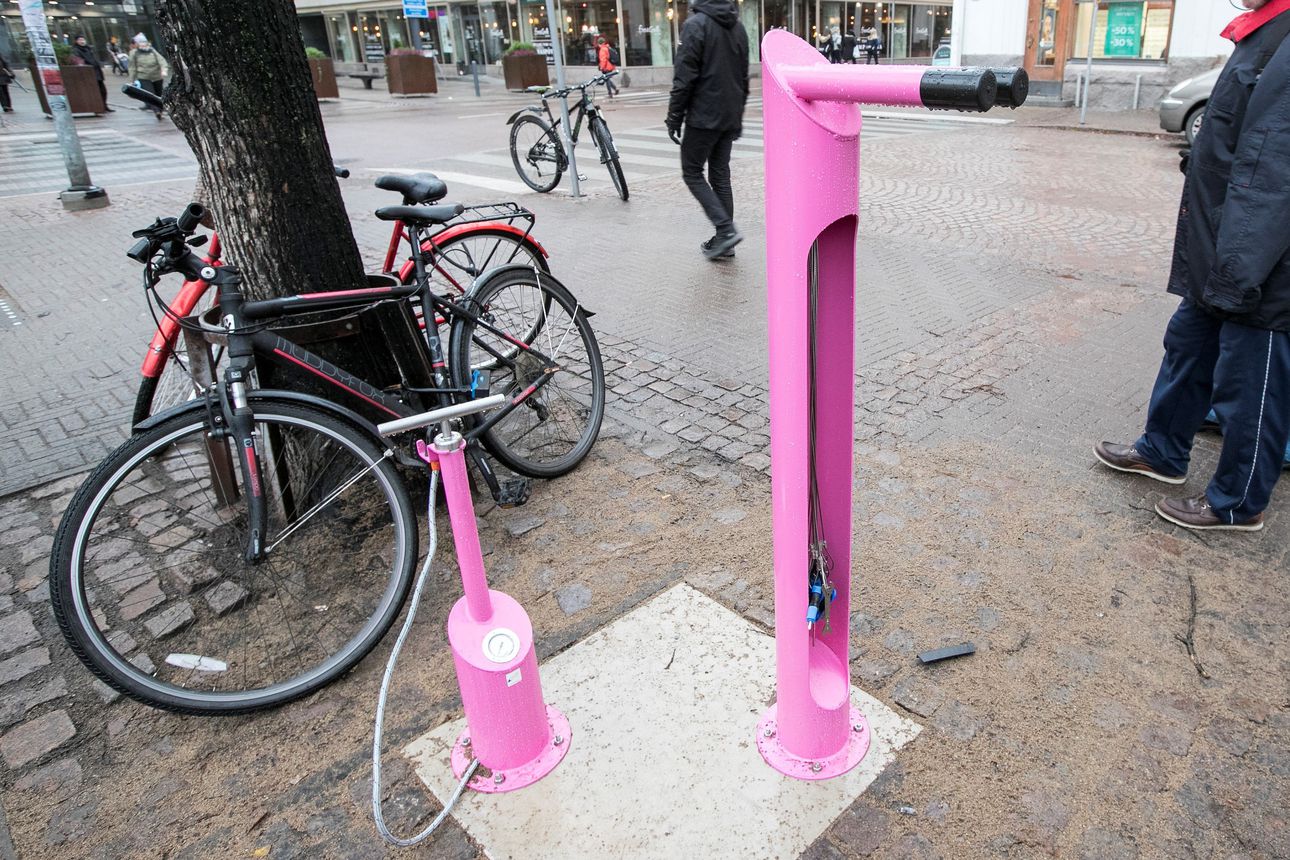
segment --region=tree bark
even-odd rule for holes
[[[245,294],[255,299],[309,292],[360,288],[365,285],[363,266],[337,183],[292,0],[158,0],[159,23],[170,48],[171,78],[165,94],[167,110],[190,144],[200,166],[200,187],[227,250],[223,258],[243,272]]]

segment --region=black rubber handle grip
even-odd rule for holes
[[[129,97],[158,108],[164,107],[162,99],[150,91],[129,84],[121,86],[121,92]]]
[[[930,109],[938,109],[983,112],[995,106],[998,87],[996,77],[991,69],[930,69],[924,73],[920,83],[920,96],[924,106]]]
[[[205,209],[201,204],[195,203],[190,203],[184,211],[176,220],[176,227],[185,234],[189,234],[196,230],[205,214]]]
[[[335,167],[334,170],[335,176],[339,178],[349,178],[351,172],[346,168]]]
[[[1027,72],[1021,68],[993,68],[997,83],[997,90],[995,106],[1013,108],[1020,107],[1027,99],[1029,82]]]

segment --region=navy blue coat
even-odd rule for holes
[[[1215,86],[1192,151],[1177,229],[1169,292],[1188,297],[1217,316],[1257,328],[1290,332],[1290,37],[1290,12],[1285,12],[1239,42]]]

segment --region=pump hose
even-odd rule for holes
[[[384,715],[389,688],[400,653],[415,618],[437,545],[437,533],[435,517],[435,503],[439,474],[437,470],[431,472],[428,515],[430,542],[425,561],[418,577],[404,624],[397,638],[386,666],[380,689],[375,718],[373,747],[372,808],[377,831],[388,843],[401,847],[408,847],[418,844],[431,836],[451,812],[479,765],[478,759],[472,759],[455,790],[438,815],[424,830],[410,838],[399,838],[389,831],[383,818],[381,802],[381,753]]]

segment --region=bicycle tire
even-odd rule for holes
[[[472,305],[490,309],[480,316],[502,332],[527,331],[532,325],[532,314],[542,314],[544,318],[534,345],[559,366],[559,372],[499,422],[479,436],[482,442],[498,461],[516,473],[535,478],[553,478],[568,473],[584,459],[596,441],[604,413],[605,384],[602,360],[590,324],[573,295],[551,275],[523,270],[506,270],[477,284],[469,298]],[[497,366],[491,372],[490,391],[516,397],[543,376],[543,365],[525,352],[505,353],[513,346],[464,317],[454,319],[450,339],[450,370],[458,387],[468,387],[470,369],[476,365],[479,352],[490,356]],[[506,357],[501,361],[484,349],[487,345]],[[472,428],[488,416],[467,419]],[[516,303],[505,300],[506,292],[518,297]],[[545,300],[534,298],[535,286]]]
[[[531,236],[520,236],[510,231],[493,226],[482,225],[458,234],[443,242],[436,242],[433,236],[422,241],[422,251],[434,255],[427,265],[432,290],[441,295],[465,294],[477,278],[489,269],[516,264],[536,267],[545,273],[550,271],[546,257]],[[415,282],[415,269],[411,268],[403,283],[410,284]]]
[[[513,163],[522,180],[531,188],[540,193],[549,192],[557,186],[567,165],[562,142],[552,127],[537,116],[525,115],[518,118],[512,125],[510,135],[510,151]],[[539,162],[551,162],[555,166],[549,177],[543,177]],[[532,169],[534,176],[525,167],[526,163]]]
[[[629,200],[629,190],[627,184],[612,137],[607,125],[601,117],[597,116],[590,120],[590,131],[600,151],[602,163],[606,165],[618,196],[624,201]]]
[[[395,620],[409,591],[417,555],[416,517],[405,488],[386,449],[364,431],[322,409],[255,394],[251,400],[263,452],[261,474],[273,500],[270,512],[271,534],[282,541],[261,564],[246,564],[239,529],[246,513],[239,499],[223,505],[212,496],[218,472],[208,474],[204,448],[210,428],[204,404],[195,404],[128,440],[105,459],[76,493],[57,530],[50,562],[51,603],[62,633],[78,658],[107,685],[145,704],[181,713],[232,715],[273,707],[309,694],[347,672],[373,648]]]

